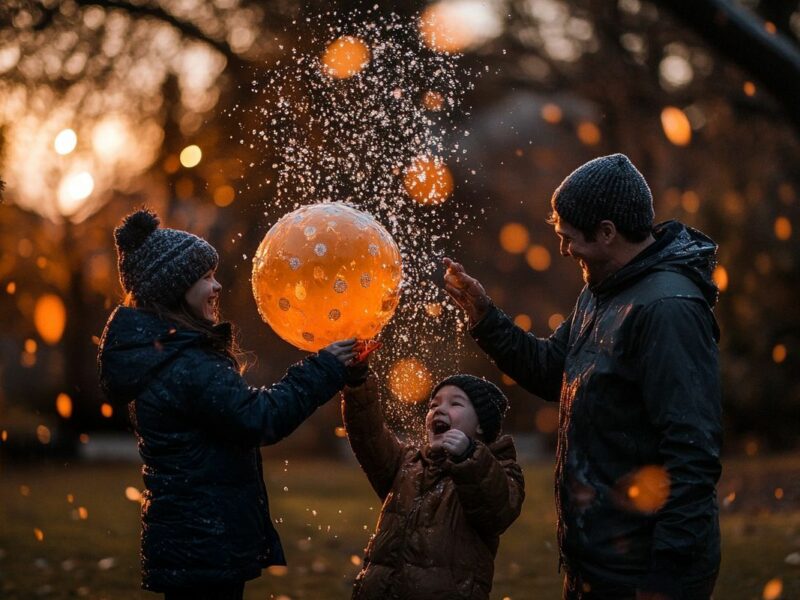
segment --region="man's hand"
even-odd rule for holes
[[[459,457],[463,455],[470,446],[471,440],[465,433],[457,429],[451,429],[440,436],[442,437],[431,444],[431,449],[436,449],[440,448],[447,452],[452,457]]]
[[[471,324],[476,324],[486,315],[491,305],[491,300],[480,282],[466,273],[462,265],[446,257],[443,260],[446,271],[444,277],[444,288],[453,299],[466,313]]]
[[[332,354],[340,362],[346,366],[356,357],[357,351],[355,346],[356,342],[356,338],[349,338],[349,339],[338,341],[331,344],[322,349]]]

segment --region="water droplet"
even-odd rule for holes
[[[314,250],[315,254],[320,257],[325,255],[327,251],[327,249],[326,245],[322,243],[319,243],[315,245]]]
[[[368,248],[368,251],[370,255],[374,257],[379,255],[379,247],[375,244],[370,244]]]
[[[298,269],[301,265],[301,260],[297,257],[291,257],[288,262],[290,267],[293,271]]]

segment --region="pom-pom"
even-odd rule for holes
[[[142,209],[127,216],[121,225],[115,229],[114,236],[119,250],[125,252],[134,250],[142,245],[146,239],[152,232],[156,230],[160,222],[156,214],[146,209]]]

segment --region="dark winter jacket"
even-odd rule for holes
[[[281,545],[270,518],[259,446],[275,443],[290,433],[322,403],[336,395],[344,383],[344,366],[328,352],[321,352],[291,367],[285,377],[270,388],[250,387],[227,357],[213,350],[207,334],[182,329],[147,312],[121,306],[110,316],[102,340],[98,359],[102,387],[112,402],[127,405],[143,461],[144,501],[142,508],[142,560],[143,588],[155,591],[248,580],[258,576],[265,566],[286,563]]]
[[[489,446],[476,441],[476,449],[470,457],[457,464],[425,449],[402,445],[385,425],[372,380],[356,388],[344,388],[343,418],[353,451],[383,504],[376,531],[367,548],[362,570],[357,577],[352,598],[359,600],[487,600],[492,586],[494,563],[500,535],[519,515],[524,497],[524,483],[512,439],[505,435]]]
[[[519,330],[507,316],[494,307],[472,330],[473,337],[502,370],[529,391],[545,399],[560,402],[556,476],[556,498],[562,559],[569,570],[585,578],[677,594],[679,588],[714,574],[719,567],[720,543],[715,485],[720,475],[721,414],[717,340],[720,335],[711,310],[718,295],[711,276],[717,246],[701,233],[672,221],[656,227],[656,240],[635,259],[597,285],[583,288],[573,312],[547,340]],[[643,483],[642,473],[665,473],[666,477]],[[654,465],[659,467],[642,472],[638,469]]]

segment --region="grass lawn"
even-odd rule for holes
[[[0,473],[0,597],[7,599],[48,598],[146,599],[159,597],[139,590],[138,556],[139,502],[126,498],[126,487],[142,488],[139,467],[131,464],[84,464],[36,465],[5,465]],[[265,468],[271,508],[288,555],[289,569],[266,574],[247,585],[247,599],[346,599],[365,544],[374,527],[380,506],[361,472],[352,464],[294,459],[287,462],[266,459]],[[800,552],[800,457],[776,460],[751,459],[726,462],[726,475],[719,489],[723,501],[723,565],[715,597],[723,599],[762,599],[767,582],[779,579],[784,600],[800,598],[800,567],[786,563],[786,556]],[[521,519],[502,537],[492,598],[522,600],[559,598],[560,578],[556,572],[555,527],[550,464],[525,464],[527,498]],[[782,485],[783,497],[775,498],[775,486]]]

